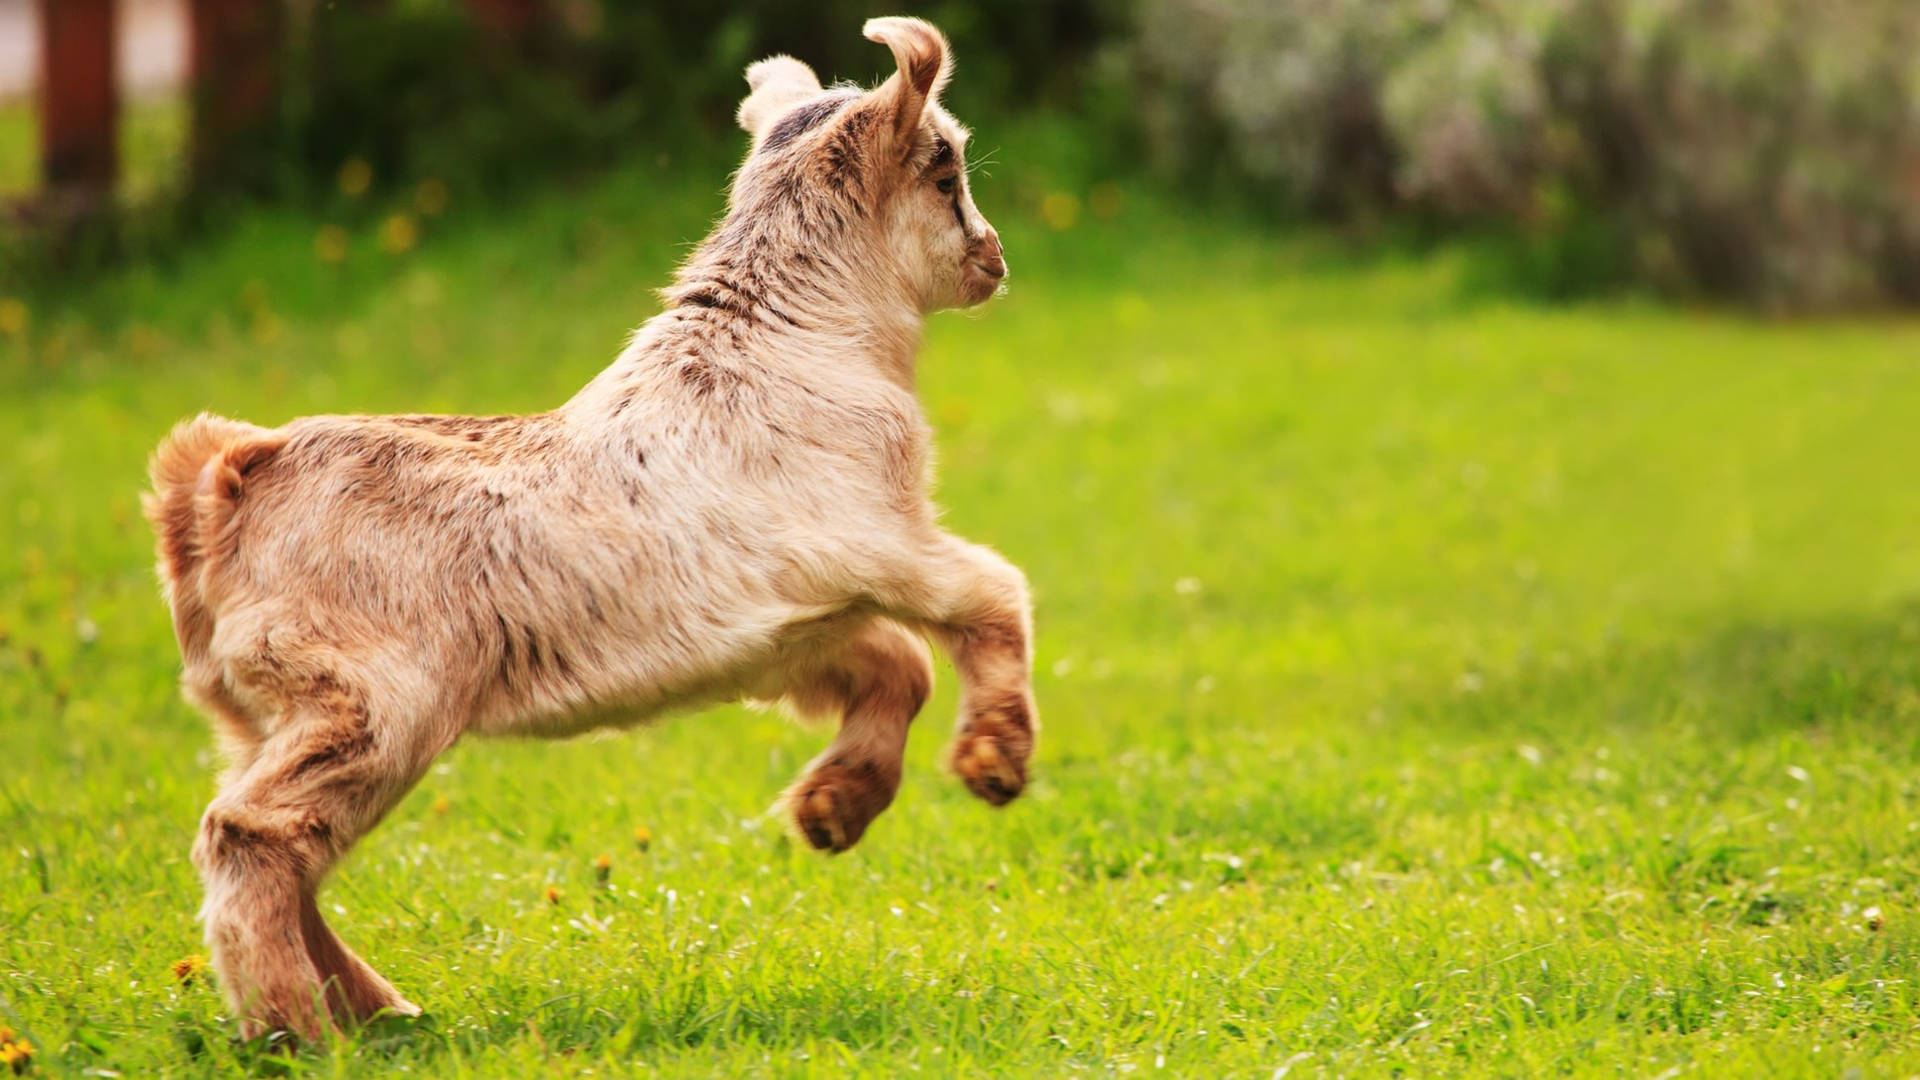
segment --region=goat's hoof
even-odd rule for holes
[[[373,1024],[384,1021],[409,1021],[423,1016],[422,1008],[395,993],[390,999],[377,1004],[363,1003],[354,1008],[350,1016],[352,1022],[361,1025]]]
[[[953,769],[975,796],[996,807],[1006,805],[1022,792],[1026,783],[1025,754],[1018,754],[1000,737],[988,734],[963,734],[955,744],[951,759]]]
[[[797,799],[794,809],[794,821],[814,849],[837,853],[847,850],[851,844],[839,804],[831,787],[823,785],[813,785]]]
[[[309,1013],[298,1019],[278,1016],[251,1016],[242,1019],[238,1025],[238,1035],[241,1042],[265,1048],[293,1047],[301,1045],[316,1045],[324,1041],[328,1028],[316,1015]]]
[[[895,787],[885,779],[882,769],[875,766],[850,767],[834,761],[816,767],[789,793],[788,800],[794,822],[809,844],[816,849],[837,854],[850,848],[859,841],[870,823],[891,801]]]

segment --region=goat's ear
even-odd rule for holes
[[[896,143],[910,147],[928,101],[936,100],[952,75],[951,50],[943,34],[929,22],[913,17],[881,17],[868,20],[862,31],[868,40],[887,45],[894,56],[899,71],[875,92],[875,98],[891,121],[891,132]]]
[[[823,88],[813,70],[803,62],[786,55],[778,55],[755,62],[745,70],[750,93],[741,103],[737,112],[737,121],[743,129],[758,139],[769,125],[792,106],[821,93]]]

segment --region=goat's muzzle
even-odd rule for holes
[[[969,246],[963,276],[962,305],[970,306],[982,303],[996,295],[1004,288],[1008,269],[998,236],[991,226],[987,226],[984,233]]]
[[[990,225],[969,253],[969,261],[972,266],[988,277],[998,281],[1006,276],[1007,268],[1002,247],[996,231]]]

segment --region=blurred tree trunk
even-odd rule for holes
[[[114,0],[39,0],[43,86],[40,96],[41,174],[46,195],[74,213],[85,213],[104,205],[111,199],[118,163],[116,135],[118,114],[115,74]]]
[[[195,193],[263,190],[273,181],[286,21],[284,0],[190,0],[192,101],[191,178]]]
[[[529,36],[541,22],[545,6],[541,0],[467,0],[467,6],[477,22],[502,38],[518,42]]]

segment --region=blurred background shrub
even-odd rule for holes
[[[1732,297],[1768,308],[1831,307],[1920,302],[1920,5],[1906,0],[1303,0],[1142,0],[1134,54],[1144,98],[1139,115],[1156,162],[1191,179],[1237,187],[1283,215],[1410,216],[1430,222],[1506,222],[1527,238],[1548,288],[1569,292],[1634,278],[1675,294]]]
[[[1920,303],[1920,4],[1907,0],[948,0],[915,6],[953,38],[962,71],[950,95],[957,112],[1008,125],[1038,115],[1057,162],[1078,162],[1105,175],[1151,175],[1196,199],[1238,201],[1271,221],[1337,221],[1363,235],[1492,232],[1512,255],[1512,279],[1554,296],[1630,287],[1789,311]],[[870,80],[887,69],[886,55],[856,33],[871,3],[648,3],[611,0],[293,0],[285,6],[280,86],[258,160],[240,178],[198,168],[182,207],[233,194],[290,201],[335,199],[343,188],[407,189],[429,176],[489,197],[637,154],[665,162],[664,149],[719,157],[748,61],[775,51],[802,56],[827,79]],[[98,251],[170,242],[150,217]],[[15,229],[10,266],[20,270],[43,250]]]
[[[779,51],[803,57],[826,79],[872,80],[891,66],[884,50],[859,36],[872,4],[827,0],[805,5],[759,0],[725,4],[621,3],[610,0],[551,0],[538,19],[508,36],[490,31],[456,0],[362,0],[319,8],[302,21],[308,77],[305,96],[290,112],[299,175],[327,176],[351,155],[370,161],[377,176],[457,175],[495,191],[567,167],[596,164],[665,145],[713,142],[715,131],[730,131],[747,63]],[[1129,10],[1124,0],[1071,0],[1042,4],[1011,0],[920,5],[916,11],[940,24],[953,40],[965,74],[952,95],[960,101],[1003,108],[1074,107],[1086,80],[1082,70],[1100,45],[1124,35]]]

